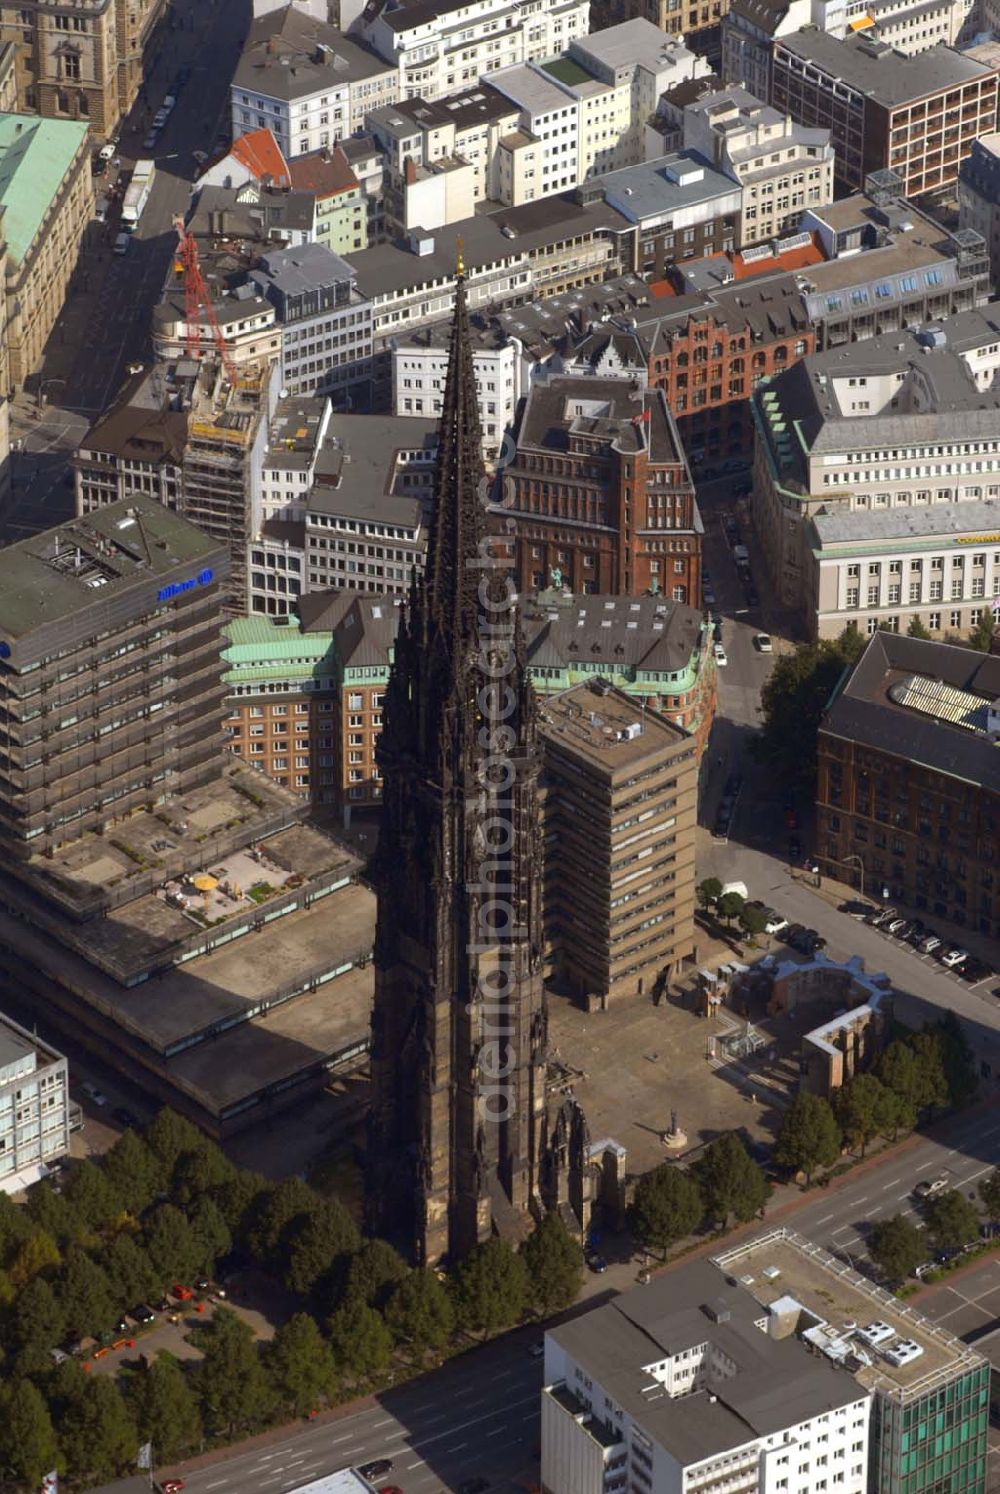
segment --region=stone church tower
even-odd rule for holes
[[[540,1148],[545,1134],[546,1015],[542,976],[542,843],[537,788],[540,759],[533,692],[526,671],[505,543],[487,537],[487,502],[463,269],[460,263],[441,422],[434,508],[424,577],[411,588],[397,639],[378,754],[385,787],[377,867],[378,910],[372,1031],[372,1092],[367,1181],[367,1225],[423,1265],[456,1259],[494,1232],[515,1242],[527,1232],[541,1208]]]

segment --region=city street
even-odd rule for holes
[[[149,362],[150,313],[159,299],[177,241],[172,219],[186,213],[196,167],[192,152],[201,149],[210,154],[220,128],[229,118],[228,86],[248,21],[242,0],[214,0],[208,5],[180,0],[171,8],[177,22],[148,78],[146,90],[117,136],[122,173],[130,173],[138,157],[154,158],[157,170],[150,198],[126,254],[114,255],[113,245],[120,228],[117,204],[104,225],[92,222],[87,229],[70,296],[55,327],[33,393],[19,395],[12,406],[11,437],[14,444],[13,495],[0,516],[0,539],[9,542],[65,519],[74,511],[73,487],[68,479],[70,457],[94,419],[110,405],[132,361]],[[153,151],[143,151],[142,140],[180,65],[190,67],[190,78]],[[113,168],[94,182],[95,198],[108,193],[117,173]]]

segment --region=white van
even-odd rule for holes
[[[741,881],[735,881],[724,884],[721,896],[731,893],[735,893],[745,901],[749,900],[749,895],[747,885]]]
[[[132,238],[128,232],[122,232],[117,235],[115,240],[113,252],[117,255],[124,255],[128,252]]]
[[[117,147],[115,141],[110,141],[101,147],[98,153],[100,160],[107,162],[111,161],[115,155]]]
[[[108,198],[102,196],[97,202],[95,208],[95,215],[96,221],[102,224],[107,222],[110,205]]]

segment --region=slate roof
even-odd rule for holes
[[[914,674],[978,696],[985,702],[1000,700],[1000,657],[957,645],[879,631],[875,634],[823,717],[820,730],[825,733],[931,768],[941,773],[1000,793],[1000,743],[986,735],[900,704],[890,697],[890,688]]]

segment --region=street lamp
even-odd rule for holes
[[[37,401],[37,406],[40,411],[45,405],[45,390],[54,385],[65,385],[66,380],[61,378],[49,378],[40,382],[38,390]]]
[[[862,899],[864,896],[864,883],[865,873],[864,864],[860,856],[852,853],[843,858],[826,857],[825,860],[837,865],[844,865],[855,864],[859,872],[860,891]]]

